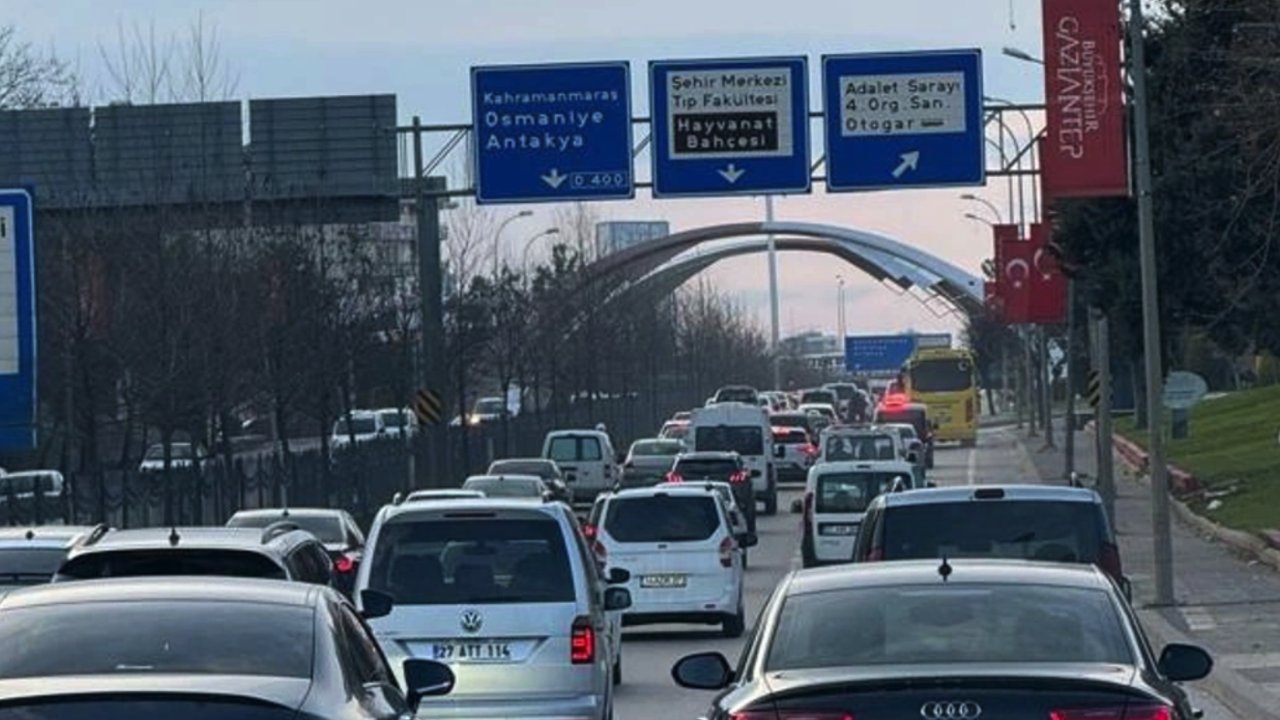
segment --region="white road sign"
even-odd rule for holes
[[[14,211],[12,207],[0,206],[0,374],[15,374],[19,372],[19,342],[17,276],[17,257],[14,234],[16,233]]]
[[[793,73],[785,66],[769,68],[683,70],[667,75],[666,97],[670,110],[668,114],[670,146],[666,150],[671,160],[689,159],[771,157],[788,157],[794,153],[794,131],[792,124]]]
[[[845,137],[940,134],[966,132],[966,106],[965,75],[962,71],[928,73],[841,76],[840,80],[841,94],[841,134]]]

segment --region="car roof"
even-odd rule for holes
[[[484,498],[457,498],[443,499],[427,503],[408,503],[387,506],[379,513],[383,522],[389,522],[407,515],[419,516],[425,519],[438,519],[443,515],[490,511],[515,511],[541,513],[553,519],[563,517],[563,503],[545,503],[535,498]]]
[[[825,436],[829,436],[833,435],[848,436],[891,436],[895,435],[885,428],[861,426],[839,425],[832,425],[823,430]]]
[[[550,466],[557,466],[556,461],[548,458],[536,457],[514,457],[510,458],[499,458],[494,460],[490,463],[490,467],[497,464],[504,463],[511,463],[534,464]]]
[[[535,475],[520,473],[504,473],[502,474],[481,474],[468,476],[463,483],[470,482],[474,480],[487,481],[497,481],[501,482],[505,481],[528,482],[542,482],[542,478]]]
[[[475,490],[468,490],[460,488],[453,488],[449,489],[429,489],[415,490],[409,493],[407,500],[428,499],[438,498],[449,499],[480,498],[485,497],[482,492]]]
[[[319,586],[310,583],[286,582],[270,579],[256,579],[225,576],[210,577],[155,576],[100,579],[42,585],[13,591],[0,599],[0,610],[74,603],[156,601],[243,602],[250,603],[301,606],[313,605],[320,595]]]
[[[787,410],[783,411],[770,412],[770,418],[784,418],[807,419],[807,414],[798,410]]]
[[[286,521],[290,518],[297,517],[315,518],[320,517],[331,517],[337,519],[345,519],[347,515],[346,511],[340,509],[307,507],[301,508],[290,507],[288,508],[263,508],[240,510],[234,513],[233,517],[276,517]]]
[[[547,438],[569,436],[580,436],[603,437],[607,437],[607,433],[593,429],[560,429],[547,432]]]
[[[35,477],[50,476],[63,477],[59,471],[50,469],[38,469],[36,470],[31,470],[11,472],[0,474],[0,478],[14,478]]]
[[[0,527],[0,545],[11,547],[66,548],[82,537],[94,531],[99,526],[42,525],[44,526],[8,527]]]
[[[642,443],[670,444],[674,445],[678,444],[683,445],[679,440],[668,438],[650,437],[636,439],[632,442],[631,446]]]
[[[738,453],[731,451],[700,451],[683,453],[677,456],[677,462],[684,460],[719,460],[740,459]]]
[[[1027,585],[1052,585],[1066,587],[1106,589],[1111,588],[1110,580],[1096,567],[1084,564],[1039,562],[1022,560],[957,558],[945,561],[952,570],[944,581],[940,571],[943,561],[935,559],[845,564],[798,571],[792,573],[787,593],[793,595],[859,587],[892,586],[958,585],[984,583]]]
[[[900,506],[979,501],[983,502],[1016,501],[1043,501],[1099,503],[1100,499],[1096,492],[1090,489],[1059,486],[1012,484],[963,486],[921,489],[889,496],[882,496],[887,506]],[[978,497],[983,494],[989,497]]]
[[[232,528],[219,527],[162,527],[116,530],[108,532],[94,543],[77,547],[75,553],[121,549],[192,549],[242,549],[263,551],[290,534],[296,533],[312,537],[309,533],[293,531],[264,542],[265,528]],[[171,535],[176,532],[178,539],[177,545],[171,543]]]
[[[703,482],[665,484],[642,487],[622,489],[612,494],[611,499],[622,499],[644,497],[651,497],[660,495],[679,496],[705,496],[708,489]]]
[[[877,460],[827,461],[816,464],[811,469],[819,474],[850,473],[862,472],[895,471],[905,469],[909,469],[913,466],[904,460],[895,459],[893,460]]]

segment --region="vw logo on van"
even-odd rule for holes
[[[977,720],[982,714],[982,708],[978,703],[971,701],[936,701],[926,703],[921,707],[920,716],[926,720]]]
[[[473,634],[479,632],[483,625],[483,616],[477,611],[473,609],[462,612],[460,619],[460,625],[462,630],[467,633]]]

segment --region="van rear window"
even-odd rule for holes
[[[967,557],[1023,559],[1057,562],[1093,563],[1097,560],[1104,532],[1100,510],[1095,504],[1085,502],[993,500],[906,505],[892,508],[885,513],[883,546],[884,560],[893,560]]]
[[[698,452],[735,452],[742,456],[758,456],[764,454],[763,432],[759,426],[702,426],[695,429],[695,447]]]
[[[548,458],[560,462],[597,461],[602,458],[600,444],[597,438],[568,436],[553,438],[548,449]]]
[[[709,539],[721,525],[715,498],[709,494],[704,496],[681,496],[661,495],[615,499],[609,502],[604,525],[609,535],[619,542],[693,542]]]

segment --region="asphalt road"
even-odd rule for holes
[[[745,641],[722,638],[718,627],[682,626],[648,626],[624,631],[623,660],[623,684],[616,690],[615,715],[618,720],[634,720],[696,718],[705,715],[713,693],[680,689],[670,679],[671,666],[678,658],[690,653],[717,650],[735,662]],[[976,449],[940,448],[936,454],[936,464],[929,477],[940,486],[1037,481],[1031,460],[1013,432],[996,428],[983,430]],[[777,517],[760,517],[757,530],[761,543],[750,551],[750,565],[746,577],[746,599],[748,616],[753,620],[774,587],[785,574],[800,567],[799,552],[800,516],[788,513],[792,498],[799,497],[799,486],[786,488]],[[1204,710],[1205,720],[1240,720],[1208,695],[1191,688],[1194,704]]]

